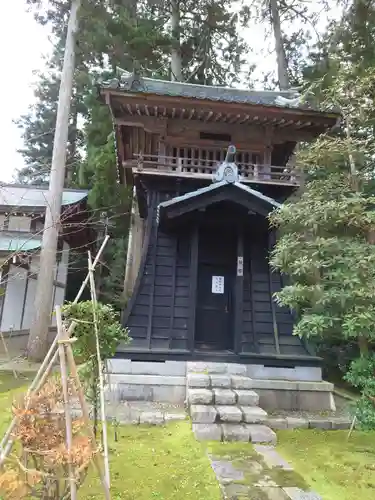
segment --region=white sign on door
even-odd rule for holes
[[[244,266],[243,261],[243,256],[238,256],[237,261],[237,276],[243,276],[243,270]]]
[[[212,276],[212,293],[215,294],[224,294],[224,276]]]

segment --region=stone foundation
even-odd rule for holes
[[[142,401],[165,402],[173,404],[184,404],[186,395],[186,362],[180,361],[150,362],[144,362],[132,361],[129,359],[112,359],[108,364],[109,382],[111,386],[111,395],[107,390],[107,396],[118,401]]]
[[[248,377],[249,387],[259,395],[260,400],[259,405],[266,410],[279,410],[335,411],[335,404],[333,394],[333,384],[323,381],[320,367],[302,367],[288,368],[266,367],[262,365],[249,365],[225,363],[173,361],[153,362],[140,362],[127,359],[112,359],[108,365],[109,380],[111,385],[111,397],[119,401],[146,401],[165,402],[175,404],[183,404],[186,399],[186,376],[189,366],[189,372],[202,373],[209,373],[216,376],[216,383],[220,384],[220,375],[233,375]]]

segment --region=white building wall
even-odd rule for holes
[[[17,330],[21,330],[21,322],[27,279],[27,271],[28,270],[11,265],[8,274],[1,321],[1,331]]]
[[[24,313],[22,324],[22,329],[26,330],[30,328],[33,319],[34,309],[34,305],[37,283],[36,279],[29,278],[28,283],[26,298],[25,304]]]
[[[30,328],[33,318],[37,281],[36,277],[27,279],[27,270],[15,266],[11,266],[5,291],[5,295],[1,323],[1,330],[5,332],[11,329],[16,330],[25,330]],[[69,257],[69,245],[64,243],[55,271],[55,281],[64,284],[64,287],[58,287],[54,286],[53,297],[53,305],[51,309],[51,314],[54,310],[56,305],[62,305],[65,298],[65,292],[68,273]],[[30,267],[30,272],[38,274],[40,265],[40,259],[39,255],[34,255],[31,260]],[[56,320],[53,313],[52,315],[52,325],[56,325]]]

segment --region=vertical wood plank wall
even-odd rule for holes
[[[190,351],[194,349],[196,277],[198,231],[194,227],[178,229],[168,232],[162,231],[158,226],[156,218],[158,204],[176,193],[153,191],[149,215],[152,219],[151,233],[144,265],[140,267],[139,287],[135,291],[132,307],[124,317],[124,324],[129,327],[133,341],[127,346],[121,346],[118,350],[148,350],[161,349],[167,351],[181,350]],[[292,335],[293,320],[289,311],[276,306],[273,315],[272,294],[281,288],[281,276],[271,272],[268,263],[268,231],[266,218],[260,223],[257,217],[253,227],[250,222],[241,231],[237,252],[243,252],[244,260],[244,276],[236,278],[234,293],[236,300],[236,320],[234,336],[235,351],[239,354],[258,353],[270,355],[277,354],[275,339],[274,319],[277,323],[278,342],[281,354],[307,354],[299,339]]]

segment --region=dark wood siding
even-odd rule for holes
[[[251,352],[269,355],[282,354],[290,355],[295,354],[307,354],[307,353],[299,338],[292,335],[293,329],[293,318],[291,312],[286,308],[279,307],[274,301],[273,294],[281,289],[281,277],[279,273],[271,272],[268,262],[269,248],[269,232],[266,220],[254,217],[254,222],[248,228],[245,234],[243,311],[242,316],[243,329],[241,339],[241,352],[246,353]]]
[[[285,355],[306,355],[307,352],[299,337],[293,335],[293,324],[294,322],[293,317],[289,309],[284,307],[276,306],[276,316],[278,331],[280,350],[280,354]],[[272,287],[273,293],[280,291],[283,285],[281,274],[273,272],[272,275]]]
[[[281,289],[281,278],[279,274],[270,272],[268,261],[270,238],[267,218],[238,211],[235,204],[224,207],[209,207],[206,211],[197,213],[183,224],[164,231],[158,226],[157,209],[159,203],[179,193],[176,188],[165,191],[156,186],[148,191],[148,241],[146,254],[143,258],[135,290],[124,318],[124,324],[129,327],[132,341],[128,346],[120,346],[119,351],[150,352],[191,353],[194,348],[196,296],[197,285],[192,268],[198,269],[198,246],[200,250],[199,259],[211,262],[219,262],[228,239],[233,243],[234,253],[228,258],[233,264],[233,278],[235,278],[235,258],[239,248],[235,228],[241,228],[239,234],[243,234],[243,247],[244,265],[243,280],[236,278],[242,287],[235,295],[241,298],[241,304],[236,306],[236,318],[234,332],[234,345],[236,353],[246,355],[255,354],[273,358],[277,355],[307,356],[308,352],[298,338],[292,335],[293,319],[289,311],[273,303],[272,294]],[[204,240],[210,232],[220,234],[219,240],[208,253],[204,254],[198,239]],[[193,230],[199,226],[201,231]]]
[[[129,328],[132,341],[129,348],[161,349],[165,350],[176,349],[188,349],[188,332],[189,272],[189,258],[190,254],[189,233],[182,232],[165,233],[160,230],[157,223],[157,204],[176,193],[164,193],[154,192],[151,196],[149,215],[152,219],[151,233],[143,275],[141,278],[139,288],[126,323]]]

